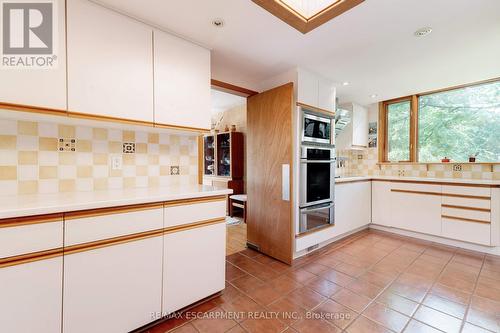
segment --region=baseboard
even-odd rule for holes
[[[401,229],[374,224],[369,224],[369,229],[379,230],[391,233],[423,240],[456,247],[474,251],[476,251],[496,255],[500,255],[500,247],[492,246],[491,247],[455,240],[442,237],[425,234]]]

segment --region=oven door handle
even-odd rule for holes
[[[332,160],[302,160],[299,162],[303,164],[316,163],[334,163],[337,161],[334,159]]]
[[[326,209],[330,209],[330,208],[334,207],[334,203],[333,203],[329,204],[329,205],[317,208],[307,209],[303,209],[301,213],[306,213],[322,210]]]

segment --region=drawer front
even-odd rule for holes
[[[475,208],[484,209],[490,209],[490,200],[460,197],[442,196],[442,204],[447,205]]]
[[[469,209],[457,208],[450,206],[442,205],[442,215],[450,216],[468,219],[472,219],[486,222],[490,222],[490,212],[485,210],[475,210]]]
[[[4,258],[14,256],[52,249],[61,248],[63,245],[63,224],[62,219],[60,221],[5,227],[0,227],[0,258]]]
[[[442,221],[442,236],[463,241],[485,245],[490,245],[490,237],[491,233],[490,228],[490,224],[476,223],[443,218]]]
[[[463,186],[457,186],[443,185],[443,194],[451,194],[469,196],[481,196],[490,197],[491,195],[491,190],[489,187],[485,187]]]
[[[216,219],[223,219],[226,215],[226,200],[222,199],[220,200],[178,205],[173,205],[169,206],[169,202],[165,204],[164,212],[165,220],[165,227],[170,227],[207,220]]]
[[[100,240],[154,230],[163,228],[163,212],[161,204],[156,208],[137,210],[133,211],[125,209],[121,211],[116,209],[116,213],[110,213],[109,210],[104,215],[100,215],[98,211],[94,212],[92,216],[84,217],[86,216],[78,217],[70,214],[65,217],[65,246],[68,246]]]
[[[411,183],[404,183],[394,182],[392,183],[391,184],[391,191],[399,191],[422,192],[426,193],[429,192],[434,193],[441,194],[441,190],[442,186],[440,185],[427,184]]]

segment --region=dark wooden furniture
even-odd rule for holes
[[[293,84],[291,83],[249,97],[247,101],[247,203],[247,237],[249,245],[255,247],[261,252],[289,264],[293,261],[293,252],[292,199],[292,172],[286,173],[287,166],[293,171],[293,156],[292,151],[293,139]]]
[[[245,224],[246,222],[246,213],[247,209],[246,208],[247,196],[245,195],[232,195],[230,196],[229,197],[229,216],[233,218],[234,212],[234,207],[236,207],[242,209],[243,213],[243,220]]]

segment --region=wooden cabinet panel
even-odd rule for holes
[[[8,267],[0,268],[0,332],[28,333],[39,332],[44,333],[61,332],[62,296],[62,256],[51,259],[44,260]]]
[[[211,87],[210,82],[211,75],[210,68],[210,51],[187,41],[160,31],[154,30],[154,60],[155,122],[163,124],[208,129],[210,128]]]
[[[293,194],[292,177],[283,176],[283,166],[289,165],[293,171],[292,158],[292,118],[293,84],[290,83],[247,98],[247,109],[247,160],[247,237],[249,242],[258,246],[261,252],[288,263],[292,262],[292,232],[291,201],[282,199],[287,196],[283,191]],[[283,180],[289,180],[289,184],[283,183]]]
[[[54,2],[56,10],[57,20],[56,34],[58,63],[56,68],[44,69],[1,69],[0,90],[0,102],[25,105],[62,110],[66,110],[66,45],[65,14],[65,1]]]
[[[161,236],[150,238],[68,255],[64,256],[64,304],[63,333],[70,333],[107,332],[114,333],[127,332],[142,326],[154,320],[152,315],[161,311],[162,277],[162,258],[163,240]]]
[[[83,0],[67,0],[67,8],[68,96],[68,109],[75,112],[152,122],[153,118],[153,66],[152,43],[152,29],[145,25],[89,1]]]
[[[225,251],[226,229],[225,222],[217,224],[164,235],[164,256],[163,261],[164,265],[163,282],[163,312],[167,314],[180,309],[197,301],[225,289]]]

